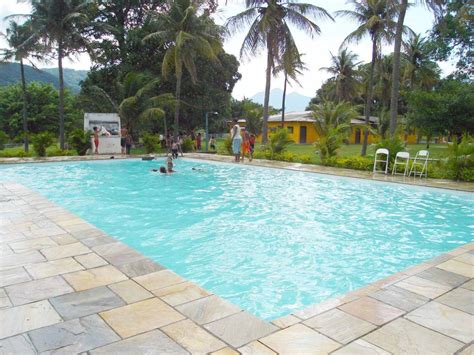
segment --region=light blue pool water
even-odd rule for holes
[[[151,258],[218,295],[265,319],[273,319],[354,289],[454,248],[474,239],[474,199],[473,194],[282,170],[179,159],[176,163],[177,174],[165,176],[149,171],[164,162],[145,162],[137,160],[10,165],[0,167],[0,181],[20,182],[37,191]],[[193,171],[191,167],[199,167],[204,171]]]

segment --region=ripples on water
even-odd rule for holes
[[[220,296],[263,318],[272,319],[359,287],[472,240],[474,233],[474,198],[471,194],[273,169],[198,162],[190,160],[178,160],[176,164],[177,174],[165,176],[149,171],[165,162],[113,161],[20,165],[0,168],[0,180],[19,181],[41,193],[162,264]],[[205,171],[192,171],[193,166]]]

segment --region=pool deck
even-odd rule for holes
[[[472,354],[474,349],[474,243],[470,243],[357,290],[270,322],[258,318],[168,270],[37,193],[17,183],[0,183],[0,354],[66,353],[154,354],[169,353],[260,354],[324,354],[328,353],[341,354]]]

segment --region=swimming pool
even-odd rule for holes
[[[270,320],[359,287],[466,243],[474,239],[474,194],[275,169],[178,159],[176,163],[177,174],[166,176],[149,171],[164,163],[133,160],[29,164],[0,166],[0,181],[17,181],[37,191],[151,258],[218,295],[263,318]],[[203,170],[192,170],[194,166]]]

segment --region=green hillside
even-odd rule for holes
[[[36,69],[25,64],[25,75],[27,82],[31,82],[35,81],[53,84],[56,88],[59,86],[58,72],[57,68],[50,68]],[[20,81],[20,67],[19,63],[0,63],[0,86],[4,86],[16,83]],[[64,68],[64,76],[65,84],[72,92],[77,93],[80,91],[80,87],[79,83],[86,78],[88,70],[77,70]]]

